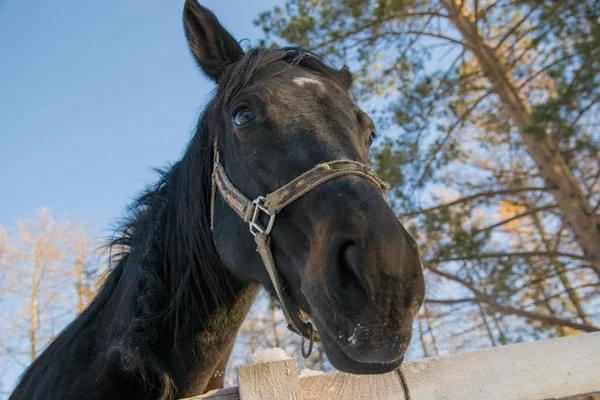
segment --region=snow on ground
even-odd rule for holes
[[[272,348],[256,352],[248,356],[246,360],[247,364],[255,364],[276,361],[288,359],[290,358],[283,349],[279,348]]]
[[[300,372],[299,376],[300,378],[313,376],[324,375],[326,374],[322,371],[319,371],[313,370],[306,368],[305,368]]]

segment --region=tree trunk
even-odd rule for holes
[[[505,64],[494,50],[482,38],[471,15],[463,14],[463,10],[456,0],[440,0],[449,13],[451,22],[460,32],[479,63],[484,73],[494,87],[495,92],[499,97],[507,114],[519,129],[522,140],[538,168],[541,176],[548,182],[549,188],[556,200],[582,248],[596,272],[600,275],[600,218],[596,216],[591,205],[584,195],[582,190],[568,165],[562,156],[556,143],[547,135],[540,137],[529,133],[530,128],[534,128],[530,106],[521,96],[509,75]]]
[[[32,279],[30,321],[30,358],[32,362],[36,359],[37,353],[37,338],[39,314],[39,301],[38,292],[41,275],[41,260],[39,254],[36,254],[34,264]],[[36,253],[39,253],[39,249],[36,249]]]
[[[271,316],[271,320],[272,328],[274,335],[275,347],[279,348],[280,346],[281,348],[281,342],[277,328],[278,323],[276,311],[276,306],[275,302],[271,299],[270,302]]]
[[[425,358],[429,357],[429,353],[424,335],[422,324],[422,318],[418,317],[417,319],[419,336],[421,342],[423,353],[424,358]]]
[[[80,314],[85,306],[84,298],[85,294],[84,270],[83,260],[77,258],[75,263],[76,263],[75,267],[77,276],[77,288],[78,298],[77,309]]]
[[[495,314],[495,312],[491,312],[490,314],[494,322],[495,327],[499,334],[499,339],[501,344],[504,345],[508,344],[508,342],[505,335],[504,336],[504,331],[500,324],[499,320]]]
[[[431,317],[428,306],[426,304],[424,306],[423,305],[425,313],[425,317],[427,324],[428,331],[431,338],[435,356],[440,356],[440,354],[433,326],[431,319]]]
[[[554,317],[561,317],[556,311],[552,305],[545,287],[542,283],[538,281],[536,285],[539,291],[540,302],[544,305],[550,315]],[[560,336],[565,336],[565,332],[564,327],[560,325],[556,325],[555,327],[558,332]]]
[[[488,337],[492,346],[492,347],[496,347],[497,345],[491,329],[487,320],[485,313],[481,304],[482,303],[477,303],[477,306],[484,325],[488,334]]]
[[[583,308],[581,300],[577,292],[573,288],[571,283],[564,269],[564,265],[556,257],[552,257],[550,260],[554,269],[567,293],[568,296],[582,322],[586,324],[592,324],[587,314]],[[547,237],[542,222],[537,215],[532,215],[532,218],[540,234],[543,243],[546,251],[553,251],[554,249]]]

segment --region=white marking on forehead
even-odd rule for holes
[[[321,88],[322,90],[323,86],[322,83],[318,80],[313,78],[303,77],[297,77],[293,79],[293,82],[299,86],[303,86],[306,84],[315,84]]]

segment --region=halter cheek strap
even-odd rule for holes
[[[361,177],[372,181],[381,191],[384,195],[388,188],[368,166],[357,162],[348,160],[339,160],[320,164],[299,176],[280,188],[265,196],[259,196],[254,200],[250,200],[239,191],[229,179],[221,162],[218,149],[215,144],[214,153],[214,164],[212,176],[211,211],[211,230],[214,222],[214,207],[217,190],[226,202],[241,218],[245,222],[249,224],[249,229],[254,237],[257,248],[281,304],[282,310],[288,323],[288,329],[302,336],[303,340],[302,352],[305,359],[311,354],[313,341],[320,341],[320,336],[313,328],[312,324],[303,320],[300,315],[302,311],[284,291],[283,277],[277,269],[270,246],[270,233],[273,228],[276,216],[283,208],[318,186],[334,178],[352,175]],[[268,218],[268,222],[264,225],[260,221],[261,214],[265,214]],[[304,338],[310,340],[308,352],[304,350]]]

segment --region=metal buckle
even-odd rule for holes
[[[265,235],[269,235],[273,227],[274,222],[275,218],[275,214],[270,214],[264,206],[266,200],[264,196],[259,196],[251,203],[255,206],[252,218],[249,222],[249,229],[253,236],[256,236],[257,233],[261,233]],[[258,220],[260,216],[261,211],[270,217],[266,227],[261,226]]]

